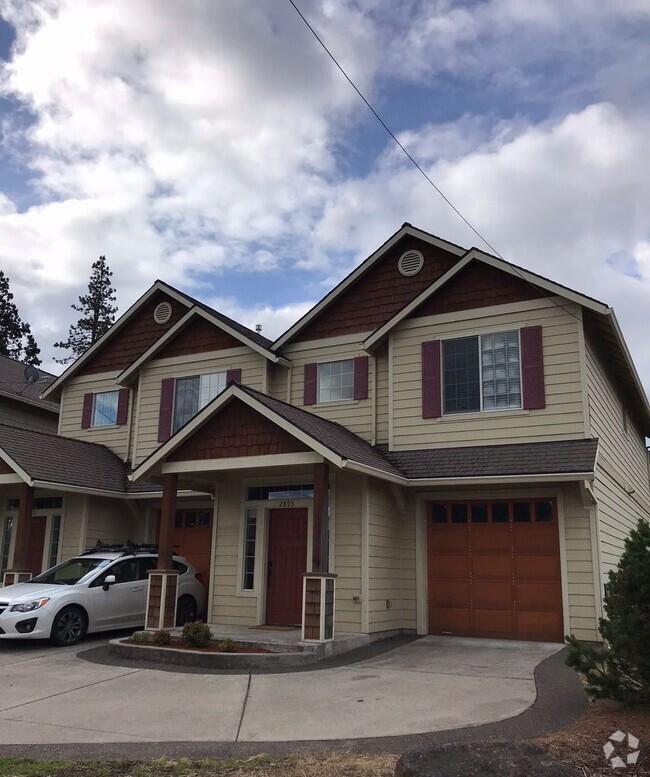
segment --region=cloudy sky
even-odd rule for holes
[[[47,368],[54,369],[52,343],[64,336],[75,315],[68,306],[85,290],[91,262],[104,253],[112,269],[122,311],[157,278],[163,278],[247,324],[263,323],[265,335],[275,338],[405,221],[467,246],[482,244],[397,150],[314,39],[287,0],[0,0],[0,267],[9,275],[20,313],[33,327]],[[650,9],[648,0],[299,0],[300,7],[343,66],[440,188],[504,257],[614,305],[646,386],[650,387]]]

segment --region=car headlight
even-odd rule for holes
[[[14,605],[10,607],[10,612],[20,612],[24,613],[29,612],[36,610],[40,608],[49,602],[50,598],[44,598],[32,601]]]

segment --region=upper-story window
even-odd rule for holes
[[[519,330],[446,340],[442,342],[443,396],[444,414],[521,408],[522,404]]]
[[[91,392],[84,394],[81,424],[83,429],[122,425],[127,423],[129,399],[129,391],[126,387],[119,389],[95,393]]]
[[[354,398],[354,359],[322,363],[318,364],[318,402],[324,402],[336,401]]]
[[[119,390],[104,392],[94,394],[93,406],[91,422],[92,427],[115,425],[117,421],[119,394]]]
[[[542,326],[536,325],[507,331],[440,340],[422,342],[422,418],[431,418],[473,412],[517,409],[532,410],[546,408],[543,336]]]
[[[173,424],[173,433],[195,416],[198,411],[206,405],[226,388],[227,378],[227,372],[220,372],[175,379],[175,385]]]
[[[306,364],[304,368],[304,380],[303,403],[309,405],[346,400],[364,400],[368,398],[368,357],[364,355],[336,361]]]

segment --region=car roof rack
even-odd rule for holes
[[[130,539],[124,543],[120,544],[107,544],[98,539],[96,545],[79,555],[87,555],[102,552],[120,553],[124,556],[133,555],[140,553],[158,553],[158,545],[150,543],[143,544],[133,543]]]

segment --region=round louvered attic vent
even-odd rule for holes
[[[170,320],[172,313],[172,305],[168,302],[160,302],[156,307],[154,311],[154,320],[156,323],[161,325],[166,323]]]
[[[410,250],[402,254],[398,261],[398,268],[401,274],[405,276],[414,276],[422,269],[424,262],[423,254],[417,250]]]

